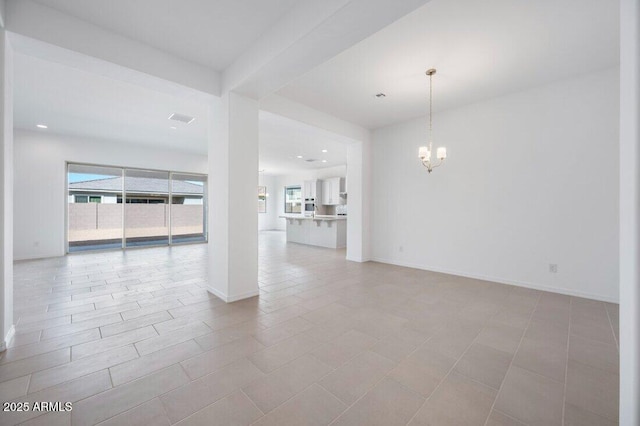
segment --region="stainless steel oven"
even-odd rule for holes
[[[315,200],[313,199],[305,199],[305,204],[304,213],[310,215],[311,213],[312,215],[315,210]]]

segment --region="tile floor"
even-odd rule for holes
[[[73,255],[59,258],[15,263],[16,339],[0,359],[0,401],[72,401],[72,413],[0,412],[1,425],[156,425],[459,425],[615,425],[618,418],[618,305],[376,263],[356,264],[344,260],[345,252],[284,243],[284,233],[268,232],[260,234],[260,297],[227,305],[205,292],[206,245]]]

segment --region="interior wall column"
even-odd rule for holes
[[[347,181],[348,189],[347,244],[346,260],[365,262],[370,260],[370,239],[371,185],[371,169],[372,165],[370,136],[363,140],[349,145],[347,149]]]
[[[5,350],[14,333],[13,310],[13,94],[12,90],[13,84],[13,53],[5,30],[0,27],[0,94],[2,98],[0,116],[0,260],[0,331],[2,340],[0,344],[0,351]]]
[[[208,163],[209,167],[208,182],[209,275],[208,290],[226,302],[231,302],[258,295],[258,226],[257,203],[258,169],[258,101],[230,92],[212,102],[210,110],[210,129],[208,149]]]
[[[640,189],[640,0],[621,0],[620,113],[620,425],[640,426]]]

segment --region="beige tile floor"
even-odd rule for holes
[[[283,233],[269,232],[260,234],[260,297],[226,305],[205,291],[206,245],[85,254],[15,264],[16,339],[0,359],[0,401],[72,401],[71,413],[0,412],[0,424],[63,425],[200,425],[509,425],[615,425],[618,418],[618,305],[376,263],[361,264],[344,261],[345,252],[285,243]]]

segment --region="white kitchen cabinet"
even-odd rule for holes
[[[322,192],[323,194],[321,202],[322,205],[330,205],[331,189],[332,185],[330,180],[326,179],[322,181]]]
[[[345,200],[340,197],[340,193],[344,191],[344,178],[338,177],[334,177],[323,180],[322,185],[322,205],[336,205],[343,204]]]
[[[307,200],[308,199],[315,199],[317,203],[320,200],[322,191],[322,185],[321,181],[317,180],[307,180],[303,182],[302,193],[303,199]]]

